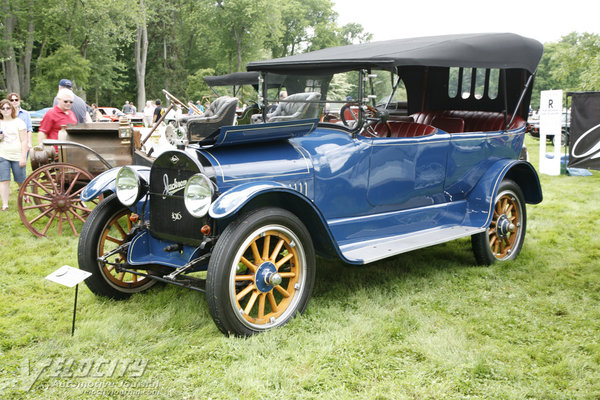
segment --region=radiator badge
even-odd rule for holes
[[[172,220],[173,221],[177,221],[182,219],[182,215],[181,212],[172,212],[171,216]]]
[[[177,163],[179,160],[179,158],[175,155],[173,155],[170,159],[171,163],[173,164],[177,164]]]
[[[169,178],[166,173],[163,176],[164,188],[163,195],[172,195],[177,192],[184,189],[187,183],[187,180],[179,181],[175,178],[173,182],[169,184]]]

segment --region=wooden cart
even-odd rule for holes
[[[48,140],[30,152],[32,172],[21,186],[18,196],[18,209],[22,221],[31,232],[40,237],[56,233],[61,234],[65,231],[78,235],[82,224],[90,212],[101,199],[90,202],[82,202],[79,196],[84,187],[94,177],[111,168],[129,164],[150,165],[152,160],[140,150],[140,131],[134,129],[127,119],[120,122],[102,122],[77,124],[64,127],[59,134],[59,140]]]

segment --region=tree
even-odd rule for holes
[[[38,66],[41,73],[38,77],[34,79],[35,90],[31,95],[31,102],[40,105],[47,105],[52,103],[52,100],[56,94],[60,79],[66,77],[70,77],[74,85],[74,91],[81,95],[81,88],[86,87],[91,73],[90,61],[83,58],[77,49],[71,45],[64,45],[53,54],[43,58],[39,61]]]
[[[194,74],[189,76],[187,80],[188,83],[186,91],[186,98],[192,101],[197,101],[201,99],[206,96],[210,96],[211,90],[206,83],[203,78],[206,76],[211,76],[215,75],[214,69],[210,68],[206,68],[204,69],[200,69]]]
[[[219,0],[215,3],[214,16],[214,27],[217,34],[219,46],[225,57],[227,57],[231,72],[241,71],[245,63],[251,60],[255,55],[259,54],[264,47],[270,32],[276,31],[280,20],[280,14],[278,10],[278,0]]]
[[[559,43],[546,43],[544,47],[544,53],[538,69],[531,101],[533,109],[539,107],[540,91],[544,90],[561,89],[565,91],[591,91],[600,90],[600,35],[587,33],[578,33],[574,32],[564,36]]]
[[[9,92],[13,91],[21,94],[21,96],[28,96],[30,88],[30,71],[34,38],[35,16],[34,11],[36,6],[33,0],[3,0],[0,8],[2,15],[1,23],[2,27],[2,42],[0,45],[0,58],[3,64],[4,78],[0,84],[2,88]]]
[[[135,49],[135,63],[137,92],[137,107],[140,111],[143,109],[146,102],[145,82],[146,70],[146,65],[148,46],[147,15],[147,11],[144,0],[140,0],[140,18],[137,23]]]

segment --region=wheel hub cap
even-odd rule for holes
[[[278,272],[276,266],[271,262],[264,262],[258,268],[255,276],[255,280],[258,290],[264,293],[271,291],[274,287],[282,283],[282,278]]]
[[[508,234],[515,231],[515,225],[510,222],[506,215],[501,215],[498,221],[497,228],[497,235],[503,238],[507,237]]]

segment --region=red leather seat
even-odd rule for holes
[[[388,122],[390,129],[388,130],[384,123],[379,122],[374,126],[374,130],[378,133],[378,137],[389,137],[393,138],[414,137],[426,136],[434,133],[438,130],[430,125],[420,124],[420,123],[396,121],[390,121]]]
[[[449,118],[460,119],[464,120],[464,132],[475,132],[498,131],[504,130],[505,119],[504,114],[496,112],[480,111],[448,110],[442,111],[426,111],[413,114],[412,116],[415,122],[432,125],[436,126],[436,119],[439,122]],[[525,120],[517,115],[509,129],[515,129],[525,126]],[[456,126],[452,127],[445,126],[450,129],[452,128],[456,129]],[[438,126],[441,129],[445,130],[442,126]],[[507,119],[510,120],[510,114]]]

